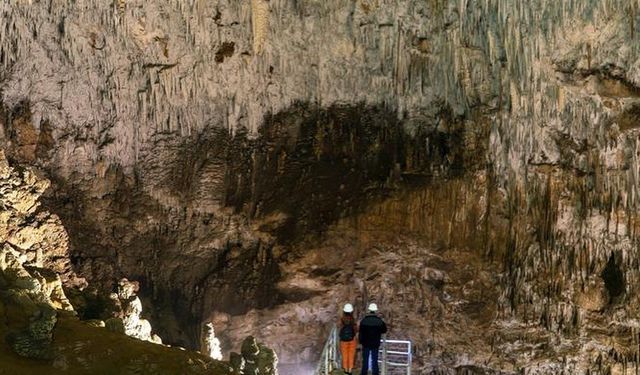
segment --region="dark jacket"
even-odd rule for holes
[[[380,347],[381,335],[387,332],[387,326],[381,318],[374,314],[369,314],[364,317],[360,323],[359,330],[359,341],[362,346],[367,348],[371,348],[375,349]]]

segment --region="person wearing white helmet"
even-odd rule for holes
[[[361,375],[367,375],[369,368],[369,360],[371,360],[372,374],[375,375],[379,375],[378,354],[382,335],[387,332],[387,327],[384,321],[377,315],[378,307],[374,302],[368,305],[368,312],[360,323],[359,330],[359,340],[362,347],[363,359]]]
[[[356,337],[358,329],[353,313],[355,312],[352,304],[348,303],[343,306],[343,313],[340,322],[340,329],[339,333],[340,343],[340,348],[342,356],[342,366],[345,374],[351,375],[355,364],[355,355],[357,346]]]

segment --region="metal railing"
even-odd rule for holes
[[[410,341],[402,340],[388,340],[383,337],[379,353],[379,359],[381,375],[391,375],[402,374],[411,375],[412,358],[412,345]]]
[[[327,340],[325,344],[317,367],[314,375],[329,375],[336,369],[340,369],[339,356],[339,352],[338,348],[339,344],[338,333],[337,327],[334,325],[331,330]]]
[[[380,365],[381,375],[411,375],[412,358],[412,342],[404,340],[388,340],[384,337],[381,343],[378,361]],[[334,324],[331,330],[323,348],[319,363],[314,374],[317,375],[331,375],[334,370],[341,369],[340,360],[338,329]]]

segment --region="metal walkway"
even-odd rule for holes
[[[379,357],[380,371],[381,375],[411,375],[412,355],[412,345],[410,341],[402,340],[390,340],[383,336],[380,348]],[[341,362],[339,344],[338,330],[335,324],[332,328],[326,341],[318,365],[314,374],[317,375],[334,375],[336,370],[341,370]]]

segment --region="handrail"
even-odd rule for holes
[[[411,341],[403,340],[390,340],[382,337],[379,358],[378,362],[380,363],[381,375],[389,375],[398,374],[400,369],[402,374],[411,375],[412,359],[412,345]],[[326,341],[318,364],[313,375],[330,375],[336,369],[340,368],[338,345],[339,346],[338,330],[336,325],[333,325]]]
[[[412,345],[411,341],[403,340],[390,340],[383,337],[380,350],[381,354],[379,359],[382,375],[390,375],[393,373],[400,373],[397,371],[393,372],[393,370],[405,368],[400,372],[407,375],[411,375],[412,359]],[[391,345],[392,350],[388,350]]]
[[[323,349],[319,362],[314,374],[317,375],[330,375],[333,370],[339,368],[338,355],[338,334],[337,327],[333,325]]]

